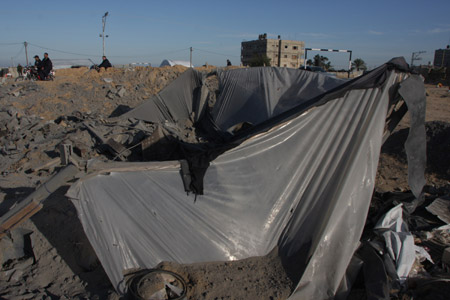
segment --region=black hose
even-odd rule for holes
[[[185,280],[179,275],[173,272],[165,270],[159,269],[147,269],[141,270],[133,273],[126,283],[128,288],[128,293],[129,299],[144,300],[148,300],[140,294],[140,288],[143,282],[151,276],[155,275],[155,273],[159,273],[168,274],[172,276],[181,283],[181,287],[182,291],[179,295],[172,296],[170,293],[171,290],[169,288],[168,295],[170,300],[179,300],[183,299],[186,295],[187,287]],[[176,294],[173,292],[172,290],[172,294]],[[166,290],[168,289],[166,285]]]

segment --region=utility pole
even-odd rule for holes
[[[26,57],[26,64],[28,67],[28,61],[27,46],[28,44],[25,40],[24,44]]]
[[[106,18],[108,16],[108,12],[106,12],[102,18],[102,34],[100,34],[100,37],[102,37],[103,43],[103,56],[105,56],[105,37],[108,37],[108,35],[105,35]]]
[[[420,56],[419,58],[420,54],[426,53],[426,51],[419,51],[417,52],[413,52],[412,54],[410,67],[412,67],[414,63],[414,61],[422,60],[422,59]]]
[[[193,65],[192,64],[192,55],[193,49],[194,48],[190,47],[190,67],[191,69]]]

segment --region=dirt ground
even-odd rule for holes
[[[21,147],[14,145],[1,145],[0,170],[0,216],[29,194],[55,172],[55,168],[37,168],[60,155],[54,151],[60,141],[70,137],[76,130],[80,136],[80,128],[74,127],[67,116],[101,120],[116,116],[141,103],[159,91],[187,69],[183,67],[149,68],[138,68],[112,69],[98,73],[85,68],[62,70],[57,70],[55,80],[50,82],[16,82],[9,80],[0,86],[0,108],[5,118],[17,119],[17,125],[9,121],[0,128],[0,138],[13,128],[26,127],[32,138],[21,133],[20,139],[25,141]],[[0,243],[1,248],[9,250],[0,254],[2,266],[0,273],[0,299],[119,299],[116,294],[83,231],[74,206],[64,195],[68,187],[61,187],[47,199],[42,210],[20,226],[8,240],[22,239],[26,250],[22,256],[7,256],[14,245],[4,238]],[[205,264],[181,265],[170,262],[163,262],[157,267],[177,272],[188,280],[188,299],[287,299],[295,285],[285,272],[275,250],[266,256],[231,262],[213,262]],[[427,85],[427,112],[426,116],[427,148],[426,192],[428,196],[441,196],[450,194],[450,95],[448,89]],[[382,148],[376,181],[377,194],[408,191],[406,154],[402,148],[408,132],[408,118],[406,117]],[[80,152],[88,157],[98,155],[81,144],[92,143],[88,134],[80,141]]]
[[[450,166],[450,155],[447,154],[450,147],[450,93],[447,88],[439,88],[433,85],[426,85],[427,96],[426,119],[425,117],[427,136],[427,168],[426,173],[427,187],[428,191],[432,192],[438,190],[445,194],[449,194]],[[382,149],[378,169],[376,187],[376,191],[380,192],[397,191],[405,191],[410,190],[407,181],[407,167],[406,154],[403,146],[409,131],[409,116],[408,112],[389,139],[387,140]]]

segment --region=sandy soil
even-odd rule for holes
[[[436,189],[441,189],[442,194],[449,193],[450,167],[450,155],[447,154],[450,147],[450,93],[447,88],[438,88],[433,85],[426,85],[427,97],[426,119],[427,143],[427,167],[426,171],[427,189],[432,192]],[[406,154],[404,150],[404,144],[408,135],[409,121],[408,112],[405,117],[399,124],[391,136],[386,142],[383,147],[381,153],[377,176],[376,191],[380,192],[397,191],[406,191],[410,189],[407,183],[407,165]]]
[[[0,273],[0,299],[119,299],[84,234],[72,203],[63,196],[68,187],[62,187],[44,202],[43,209],[20,226],[20,230],[30,230],[24,241],[31,249],[20,258],[6,260],[0,255],[3,264]],[[62,116],[85,114],[105,119],[137,105],[159,91],[184,71],[183,67],[170,68],[112,69],[98,73],[83,69],[58,70],[54,82],[8,82],[0,88],[0,107],[16,108],[18,115],[35,116],[44,122],[50,121],[48,130],[70,132],[70,122],[55,124],[54,120]],[[187,278],[189,299],[287,299],[295,284],[280,265],[276,250],[264,257],[231,262],[213,262],[206,264],[180,265],[164,261],[158,267],[174,271]],[[427,85],[427,129],[428,161],[426,174],[428,194],[443,195],[450,193],[450,93],[444,88]],[[64,135],[59,140],[47,141],[46,148],[25,149],[26,154],[17,158],[13,164],[6,165],[0,178],[0,214],[30,193],[49,176],[54,173],[54,169],[44,169],[37,172],[30,172],[37,161],[42,164],[58,155],[48,149],[56,147]],[[407,138],[407,117],[383,146],[377,176],[376,189],[378,193],[408,191],[406,157],[402,145]],[[85,155],[96,155],[93,151]]]

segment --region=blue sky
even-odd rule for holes
[[[241,41],[257,39],[259,34],[266,33],[272,38],[292,39],[304,41],[306,47],[315,48],[349,49],[353,51],[353,58],[362,58],[371,69],[394,57],[403,55],[409,63],[412,52],[424,51],[422,63],[433,62],[434,50],[450,45],[450,0],[420,1],[416,0],[340,1],[233,1],[178,1],[173,0],[159,1],[113,1],[26,1],[3,1],[0,13],[2,24],[0,31],[0,66],[10,66],[12,57],[15,65],[25,62],[23,42],[28,41],[28,56],[30,61],[35,54],[41,55],[48,51],[51,58],[89,58],[97,62],[101,62],[102,48],[101,30],[103,13],[108,12],[106,27],[106,53],[112,63],[148,62],[157,67],[164,58],[176,60],[189,60],[189,47],[193,47],[193,65],[211,64],[223,67],[229,58],[234,65],[240,64]],[[334,67],[343,68],[347,65],[348,54],[321,53],[327,56]]]

